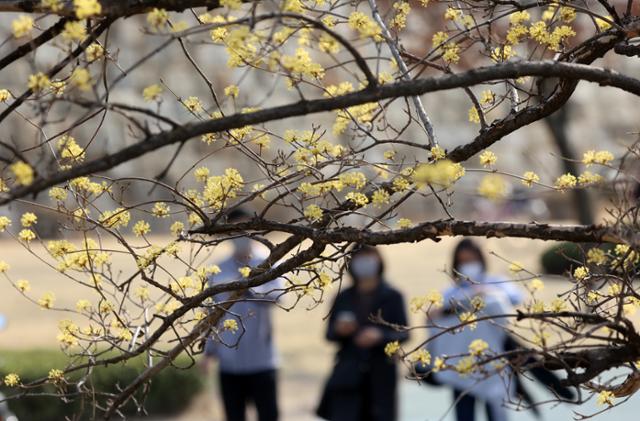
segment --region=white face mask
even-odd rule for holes
[[[355,258],[351,261],[350,266],[352,273],[358,278],[370,278],[379,276],[380,267],[380,263],[377,257],[372,255],[366,255],[364,256],[360,256]]]
[[[476,262],[463,263],[459,267],[457,271],[462,277],[467,278],[473,282],[477,283],[482,281],[484,270],[482,263],[476,261]]]

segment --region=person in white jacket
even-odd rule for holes
[[[512,306],[521,302],[524,296],[517,287],[504,281],[500,278],[487,275],[484,257],[479,247],[470,240],[462,240],[455,249],[453,261],[453,272],[455,285],[443,291],[444,305],[437,313],[431,313],[430,323],[436,327],[430,328],[429,335],[434,339],[429,342],[428,349],[433,357],[449,356],[446,364],[455,366],[459,364],[464,368],[464,360],[470,351],[470,345],[479,339],[488,346],[485,353],[498,354],[504,353],[507,333],[504,328],[508,322],[508,318],[499,318],[476,322],[474,327],[468,326],[460,330],[445,332],[449,329],[461,323],[460,314],[471,311],[478,302],[483,302],[483,308],[474,313],[477,319],[514,313]],[[507,421],[507,412],[503,402],[514,396],[514,388],[512,372],[506,364],[488,364],[478,371],[468,373],[451,370],[444,370],[434,374],[434,379],[437,383],[452,387],[457,421],[475,421],[475,400],[484,401],[489,421]]]

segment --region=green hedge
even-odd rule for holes
[[[550,247],[541,255],[541,264],[546,274],[551,274],[562,275],[568,272],[571,273],[575,267],[580,266],[583,260],[585,255],[589,249],[596,247],[600,248],[606,252],[611,252],[613,247],[611,244],[579,244],[567,242],[563,242]]]
[[[195,368],[178,368],[168,367],[154,377],[144,399],[144,408],[151,414],[174,414],[186,408],[193,397],[203,389],[202,379]],[[76,419],[88,420],[92,418],[93,406],[91,402],[78,399],[65,403],[59,398],[48,396],[29,396],[9,401],[9,407],[21,421],[37,420],[42,421],[58,421],[74,415]],[[68,359],[60,351],[48,350],[31,350],[29,351],[0,351],[0,374],[3,379],[5,374],[13,372],[19,374],[22,382],[26,383],[46,376],[51,368],[64,368]],[[91,377],[91,383],[96,391],[113,393],[117,392],[118,387],[124,387],[134,380],[144,368],[144,359],[140,357],[123,364],[111,365],[107,367],[95,367]],[[136,414],[136,408],[131,402],[122,410],[126,415]],[[46,385],[37,392],[54,393],[55,389],[53,385]],[[177,360],[176,365],[186,367],[190,365],[189,360],[185,358]],[[16,389],[0,388],[7,397],[15,393]],[[138,393],[138,398],[142,395]]]

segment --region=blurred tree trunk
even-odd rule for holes
[[[544,120],[552,135],[552,138],[562,158],[563,172],[573,174],[577,176],[579,172],[577,163],[572,161],[578,159],[574,151],[567,134],[567,128],[569,120],[569,111],[570,103],[567,103],[557,111]],[[577,218],[581,224],[594,224],[594,217],[592,207],[592,202],[588,190],[579,188],[571,190],[572,199]]]

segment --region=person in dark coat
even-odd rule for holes
[[[384,349],[386,344],[396,341],[401,342],[408,340],[408,332],[390,327],[387,323],[402,326],[407,326],[407,319],[403,297],[400,292],[389,285],[384,279],[384,265],[380,253],[373,247],[363,246],[355,249],[352,253],[348,270],[354,282],[353,286],[338,294],[329,318],[326,339],[339,345],[335,365],[327,383],[317,413],[321,418],[332,421],[392,421],[397,419],[397,374],[396,361],[385,354]],[[384,320],[383,324],[373,321],[378,316]]]

